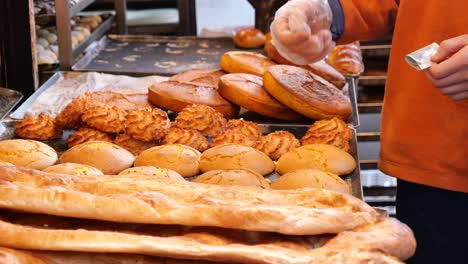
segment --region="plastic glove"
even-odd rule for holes
[[[332,40],[332,35],[330,31],[330,27],[332,20],[332,13],[327,0],[292,0],[280,8],[276,13],[275,18],[271,26],[272,40],[279,53],[285,58],[294,63],[300,65],[306,65],[318,61],[326,56],[333,48],[335,44]]]
[[[441,42],[438,52],[431,58],[434,63],[426,72],[429,79],[433,84],[436,87],[445,95],[454,100],[461,100],[468,99],[468,34],[466,34]]]

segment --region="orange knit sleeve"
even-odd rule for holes
[[[376,39],[389,31],[394,25],[398,7],[398,0],[340,0],[344,15],[344,32],[338,41],[338,43],[347,43],[356,40],[363,40],[363,41]]]

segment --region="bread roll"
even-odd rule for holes
[[[169,169],[175,171],[184,177],[191,177],[196,175],[200,172],[199,167],[201,155],[199,151],[188,146],[176,144],[166,145],[158,146],[145,150],[135,159],[135,166],[152,166]]]
[[[270,95],[268,94],[263,86],[263,81],[262,77],[250,74],[236,73],[234,74],[226,74],[220,78],[219,87],[218,91],[223,97],[231,102],[247,109],[265,116],[285,120],[291,120],[289,121],[299,120],[302,116],[280,103]]]
[[[269,67],[264,76],[264,86],[269,93],[279,101],[295,111],[316,120],[326,119],[330,119],[334,117],[338,117],[342,119],[346,119],[352,114],[352,109],[350,101],[342,92],[332,85],[311,72],[299,67],[284,65],[276,65]]]
[[[215,170],[209,171],[197,177],[194,182],[209,184],[222,185],[248,186],[264,189],[269,189],[270,185],[268,181],[261,175],[255,172],[250,170],[243,169],[241,170]]]
[[[271,188],[274,189],[282,189],[280,190],[288,189],[311,188],[319,188],[324,189],[350,194],[350,190],[349,186],[345,181],[335,174],[325,171],[318,169],[303,169],[290,172],[285,174],[272,183]]]
[[[276,165],[277,172],[282,175],[300,169],[319,169],[339,175],[343,175],[350,174],[357,167],[356,162],[350,154],[334,146],[323,144],[310,144],[291,150],[293,151],[288,152],[281,156]]]
[[[227,118],[233,118],[237,116],[240,108],[226,100],[218,93],[217,89],[212,87],[199,85],[191,83],[186,83],[175,81],[165,81],[167,82],[156,83],[151,86],[148,91],[149,101],[159,107],[176,112],[180,112],[184,108],[190,105],[195,104],[207,105],[222,113]]]
[[[100,141],[89,141],[75,146],[64,152],[60,158],[60,163],[68,163],[66,162],[88,165],[97,168],[107,175],[113,175],[118,173],[125,169],[131,167],[135,159],[134,155],[117,145],[108,142]]]
[[[265,35],[259,30],[255,28],[251,27],[252,28],[245,28],[238,31],[235,35],[233,39],[234,43],[237,47],[244,48],[255,48],[263,46],[265,42]]]
[[[275,167],[275,165],[271,159],[264,153],[253,148],[241,145],[231,144],[227,144],[214,147],[205,151],[202,155],[200,163],[200,170],[203,172],[214,170],[225,170],[248,169],[256,172],[262,175],[267,175],[273,171]]]
[[[264,49],[266,55],[270,58],[277,63],[281,64],[290,65],[295,65],[294,63],[286,59],[280,55],[276,48],[273,44],[271,34],[271,32],[270,32],[266,34]]]
[[[77,176],[88,175],[103,175],[103,172],[98,169],[91,166],[81,164],[73,163],[62,163],[60,164],[55,165],[45,168],[43,171],[45,172],[61,174],[73,175]]]
[[[178,173],[174,171],[169,169],[156,167],[152,166],[141,166],[137,167],[134,167],[124,170],[118,174],[121,175],[127,175],[131,174],[140,175],[144,175],[158,177],[169,178],[175,180],[184,180],[184,178]]]
[[[248,73],[260,76],[264,76],[263,75],[267,67],[276,64],[268,58],[263,55],[259,53],[238,51],[229,51],[224,54],[221,59],[221,65],[222,69],[230,73]]]
[[[204,69],[202,70],[192,70],[180,73],[173,76],[168,80],[172,81],[176,81],[194,83],[200,85],[213,87],[218,89],[218,85],[220,77],[226,73],[222,70],[216,69]]]
[[[6,162],[19,166],[31,168],[41,170],[52,165],[56,163],[58,158],[56,151],[52,148],[44,143],[32,140],[14,139],[6,140],[0,141],[0,160]]]
[[[364,66],[362,62],[362,54],[360,49],[360,45],[358,41],[349,44],[343,45],[337,45],[330,53],[327,57],[326,62],[336,69],[336,70],[345,75],[358,75],[364,70]]]

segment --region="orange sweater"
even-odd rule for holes
[[[454,101],[444,96],[429,82],[424,73],[415,70],[406,64],[403,56],[433,42],[439,43],[446,39],[468,33],[468,19],[466,0],[452,0],[448,1],[432,0],[341,0],[345,19],[345,30],[339,42],[348,42],[352,40],[371,40],[387,32],[394,24],[395,27],[388,72],[388,78],[382,118],[380,169],[386,173],[404,180],[449,190],[468,192],[468,100]]]

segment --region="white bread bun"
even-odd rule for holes
[[[88,165],[97,168],[107,175],[114,175],[132,166],[135,158],[132,153],[117,145],[108,142],[100,141],[89,141],[75,146],[64,152],[60,158],[60,163],[68,163],[66,162]]]
[[[194,181],[195,182],[207,184],[222,185],[247,186],[250,186],[262,189],[270,189],[270,185],[268,180],[266,180],[262,175],[250,170],[242,169],[240,170],[215,170],[209,171],[197,177]]]
[[[45,168],[43,171],[45,172],[61,174],[73,175],[77,176],[90,175],[103,175],[103,172],[96,168],[87,165],[74,163],[63,163],[55,165]]]
[[[234,144],[227,144],[223,145],[219,145],[205,151],[202,155],[200,166],[200,171],[205,172],[212,170],[217,170],[221,169],[225,170],[248,169],[256,172],[262,175],[266,175],[274,171],[275,166],[273,161],[264,153],[251,147]]]
[[[178,173],[172,170],[164,168],[160,168],[152,166],[141,166],[139,167],[133,167],[125,170],[119,173],[119,175],[141,175],[152,176],[156,177],[169,178],[175,180],[184,180],[184,178]]]
[[[283,190],[288,189],[311,188],[317,188],[330,190],[348,194],[351,194],[349,186],[345,181],[335,174],[325,171],[318,169],[303,169],[287,173],[283,175],[274,182],[272,183],[271,188]]]
[[[14,139],[8,140],[0,141],[0,160],[10,163],[16,166],[28,167],[34,169],[41,170],[52,165],[56,163],[58,158],[57,154],[55,150],[49,146],[41,142],[32,140]]]
[[[197,175],[199,172],[199,166],[201,155],[201,153],[195,149],[188,146],[177,144],[171,144],[169,145],[165,145],[153,147],[141,152],[135,161],[135,166],[152,166],[169,169],[175,171],[184,177],[191,177]]]

